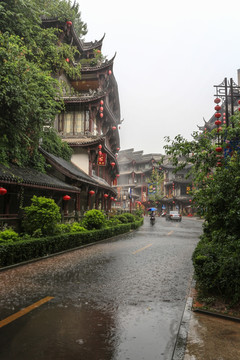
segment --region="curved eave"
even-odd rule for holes
[[[84,96],[63,96],[62,98],[65,104],[66,103],[89,103],[101,100],[102,98],[106,96],[106,93],[104,92],[100,92],[94,95]]]
[[[85,51],[90,50],[98,49],[101,50],[103,41],[105,37],[105,32],[103,36],[100,40],[95,40],[95,42],[85,42],[84,40],[83,45],[83,47]]]
[[[109,68],[113,66],[114,58],[115,60],[116,52],[112,59],[108,60],[107,60],[99,65],[93,66],[85,66],[83,64],[81,70],[82,74],[96,72],[109,69]]]
[[[69,146],[74,147],[82,147],[95,146],[105,141],[104,137],[97,137],[93,139],[89,139],[89,141],[86,140],[88,139],[84,139],[87,141],[81,142],[81,139],[76,139],[76,141],[73,141],[73,139],[64,139],[68,144]]]
[[[101,51],[103,41],[105,37],[105,33],[103,36],[100,40],[96,40],[93,42],[86,42],[82,40],[78,37],[74,28],[73,24],[70,28],[70,32],[73,38],[73,42],[76,46],[78,49],[80,53],[82,53],[93,50],[94,49],[100,49]],[[55,27],[59,28],[64,31],[68,30],[67,29],[67,25],[66,22],[61,21],[56,18],[42,18],[42,25],[45,27]]]

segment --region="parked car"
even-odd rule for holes
[[[170,211],[169,214],[166,214],[166,221],[172,221],[170,220],[179,221],[181,222],[182,221],[182,217],[180,213],[177,211]]]

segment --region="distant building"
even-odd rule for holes
[[[144,155],[142,151],[134,151],[134,149],[128,149],[120,151],[118,157],[119,171],[119,175],[117,178],[117,183],[115,187],[117,191],[117,201],[114,206],[117,208],[123,209],[130,210],[130,207],[134,208],[136,204],[136,201],[140,201],[143,206],[148,207],[148,188],[149,182],[148,180],[151,176],[154,167],[159,167],[159,163],[162,157],[162,154],[148,154]],[[130,197],[131,195],[132,202],[130,202]]]
[[[160,202],[162,209],[167,211],[174,210],[178,210],[182,213],[187,214],[191,213],[192,209],[192,198],[190,194],[189,194],[192,189],[192,182],[191,178],[186,178],[187,174],[192,165],[187,165],[184,169],[180,170],[176,173],[175,172],[176,167],[171,164],[167,156],[165,156],[163,164],[160,165],[164,173],[164,195]]]
[[[166,210],[167,211],[178,209],[183,213],[187,214],[191,212],[191,203],[192,199],[189,193],[192,188],[192,184],[191,179],[186,179],[186,175],[191,165],[188,166],[184,169],[175,173],[175,167],[169,162],[169,158],[165,155],[153,153],[143,155],[143,151],[134,151],[134,149],[121,150],[118,156],[119,170],[120,172],[117,178],[117,183],[115,187],[117,191],[117,201],[114,205],[115,208],[123,210],[129,211],[138,207],[139,201],[145,210],[151,206],[157,207],[159,213]],[[156,196],[151,196],[155,190],[150,181],[154,169],[160,174],[162,174],[163,179],[156,190]]]

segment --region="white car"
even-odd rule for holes
[[[177,211],[170,211],[169,214],[166,215],[166,221],[172,221],[170,220],[180,221],[180,222],[182,221],[182,217],[180,213]]]

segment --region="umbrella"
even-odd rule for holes
[[[149,208],[146,210],[151,211],[157,211],[157,208],[151,207],[153,208]]]

